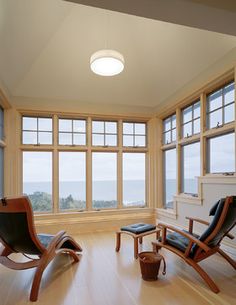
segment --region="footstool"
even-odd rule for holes
[[[134,224],[122,227],[119,231],[116,232],[116,251],[119,252],[121,244],[121,234],[126,234],[132,236],[134,240],[134,258],[137,259],[138,257],[138,240],[141,245],[142,243],[144,235],[145,236],[156,233],[156,238],[157,240],[160,236],[160,232],[161,230],[155,225],[148,224],[142,223],[136,223],[138,224]]]

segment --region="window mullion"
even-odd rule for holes
[[[119,120],[118,123],[118,142],[119,150],[117,156],[117,199],[118,203],[117,205],[118,209],[121,209],[123,206],[123,162],[122,157],[123,159],[122,142],[122,136],[123,138],[122,129],[122,120]]]
[[[87,123],[87,128],[88,140],[87,138],[88,143],[88,147],[86,159],[86,207],[88,211],[91,211],[92,209],[92,148],[91,150],[92,142],[92,121],[91,117],[89,117]]]

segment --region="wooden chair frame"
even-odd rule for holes
[[[61,231],[56,234],[52,239],[47,248],[43,246],[37,236],[33,220],[33,214],[32,210],[31,205],[28,198],[24,196],[17,198],[2,199],[3,205],[0,204],[0,212],[10,212],[15,213],[22,212],[26,213],[30,237],[34,244],[39,249],[38,258],[29,258],[26,253],[17,252],[13,249],[0,237],[0,242],[2,243],[2,247],[0,249],[0,263],[6,267],[16,270],[22,270],[37,267],[33,280],[30,296],[30,301],[37,301],[42,275],[44,271],[48,265],[58,254],[65,253],[69,254],[73,258],[74,262],[79,262],[79,257],[76,252],[82,251],[82,249],[72,237],[65,235],[67,233],[65,231]],[[26,262],[15,262],[8,256],[13,253],[20,253],[24,255],[30,259]],[[62,247],[67,241],[72,245],[74,249],[66,248]]]
[[[171,251],[176,254],[180,257],[188,264],[194,268],[210,288],[213,292],[218,293],[220,290],[215,283],[207,273],[207,272],[202,269],[198,263],[216,253],[218,253],[229,262],[234,269],[236,269],[236,261],[227,255],[220,247],[220,243],[225,236],[233,240],[234,236],[228,232],[235,226],[235,224],[228,230],[221,239],[216,246],[212,248],[208,244],[219,231],[225,219],[228,210],[229,204],[232,204],[233,197],[227,197],[222,213],[218,222],[215,228],[212,233],[208,236],[204,242],[201,241],[197,238],[192,235],[193,231],[193,223],[196,222],[206,225],[210,223],[202,219],[187,217],[185,218],[189,220],[189,225],[188,232],[183,231],[173,226],[161,223],[157,224],[162,230],[162,236],[161,241],[156,241],[152,242],[153,248],[154,251],[158,252],[162,247]],[[188,238],[189,242],[188,246],[184,252],[183,252],[166,242],[167,229],[171,231],[176,232],[185,237]],[[195,244],[199,247],[193,257],[190,256],[191,251],[194,244]]]

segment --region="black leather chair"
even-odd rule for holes
[[[71,255],[75,262],[79,262],[79,256],[75,253],[83,249],[78,245],[74,239],[66,235],[64,230],[55,235],[41,234],[36,234],[36,232],[33,221],[33,214],[30,202],[27,196],[21,196],[23,197],[11,198],[5,198],[0,200],[0,241],[2,244],[0,251],[0,263],[9,268],[17,270],[27,269],[37,267],[33,281],[31,290],[30,299],[32,301],[37,301],[39,289],[43,272],[47,266],[54,258],[57,254],[64,253]],[[28,257],[28,255],[35,255],[39,258],[29,259],[29,261],[20,263],[12,260],[9,255],[13,253],[20,253]]]
[[[236,196],[229,196],[218,201],[211,209],[209,215],[214,217],[210,223],[206,221],[196,218],[186,217],[189,221],[189,230],[187,231],[178,229],[172,226],[161,223],[157,225],[162,228],[162,235],[160,240],[152,243],[155,252],[163,247],[173,252],[185,260],[188,264],[194,268],[210,287],[213,292],[217,293],[220,291],[218,287],[205,271],[200,267],[201,266],[197,263],[218,252],[221,255],[231,264],[234,269],[236,269],[236,261],[229,257],[220,247],[220,243],[225,236],[233,240],[234,236],[228,232],[230,232],[236,224]],[[199,236],[193,233],[193,222],[197,222],[208,226],[206,230]],[[167,234],[167,230],[171,232]]]

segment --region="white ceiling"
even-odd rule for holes
[[[11,96],[45,100],[56,106],[58,100],[68,103],[72,102],[109,105],[118,105],[154,107],[158,105],[185,85],[236,47],[236,37],[211,32],[139,17],[118,13],[57,0],[20,0],[0,0],[0,78],[9,91]],[[123,73],[117,76],[108,78],[94,75],[89,69],[89,60],[92,53],[106,47],[114,49],[122,53],[125,58],[125,69]]]

